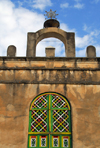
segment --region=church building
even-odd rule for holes
[[[61,29],[60,28],[60,23],[55,18],[55,11],[50,10],[46,15],[50,18],[45,21],[42,29],[35,32],[29,32],[27,35],[27,42],[26,57],[16,57],[16,48],[14,45],[10,45],[7,50],[7,56],[0,57],[0,148],[100,148],[100,81],[100,58],[96,56],[96,48],[91,45],[87,45],[86,52],[86,57],[75,57],[75,32],[67,32]],[[51,37],[56,38],[63,42],[65,47],[65,57],[55,57],[55,48],[51,46],[45,48],[46,57],[36,57],[36,47],[39,42],[44,39]]]

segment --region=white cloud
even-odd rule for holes
[[[76,40],[76,47],[79,48],[83,48],[89,45],[94,43],[94,40],[95,32],[91,32],[90,34],[85,35],[82,37],[80,37],[76,35],[75,42]]]
[[[73,6],[78,9],[82,9],[84,6],[84,4],[82,3],[78,3]]]
[[[51,6],[54,4],[50,1],[52,0],[17,0],[19,1],[15,1],[13,2],[19,6],[19,7],[23,7],[27,8],[28,7],[37,9],[44,10],[47,6]]]
[[[74,5],[74,8],[80,9],[84,8],[84,4],[80,2],[83,0],[73,0],[77,3]]]
[[[93,0],[92,3],[96,3],[96,5],[99,1],[100,3],[100,0]]]
[[[65,23],[61,23],[60,25],[60,29],[61,29],[67,32],[75,32],[75,29],[70,29]]]
[[[33,7],[37,9],[37,8],[41,10],[44,10],[46,8],[44,7],[51,6],[52,6],[52,2],[49,0],[34,0],[33,3]]]
[[[21,8],[23,7],[17,8],[15,8],[15,5],[9,0],[0,0],[0,56],[6,56],[7,51],[7,47],[10,45],[15,45],[17,48],[17,56],[26,56],[26,52],[27,36],[27,32],[35,32],[38,30],[43,28],[43,24],[45,19],[44,16],[35,12],[33,12],[27,9]],[[56,56],[65,56],[65,49],[64,44],[60,41],[56,39],[52,38],[54,39],[49,38],[51,39],[46,39],[40,42],[37,46],[37,56],[45,56],[45,48],[48,46],[52,46],[56,48]],[[84,50],[88,45],[93,44],[93,45],[96,44],[94,40],[95,40],[95,36],[96,38],[100,32],[100,31],[94,30],[96,31],[87,32],[87,34],[82,37],[79,37],[76,33],[76,39],[75,37],[76,43],[76,49],[80,49],[80,50],[75,52],[77,53],[76,55],[81,57],[85,54],[82,53],[86,51]],[[74,29],[70,29],[66,24],[62,23],[60,24],[60,28],[68,32],[76,32],[76,30]],[[100,51],[99,53],[100,48],[100,45],[96,45],[97,47],[97,52],[100,57]],[[83,27],[87,30],[88,30],[88,27],[87,26]],[[3,8],[5,8],[5,12],[4,10]]]
[[[7,48],[8,46],[13,44],[14,45],[17,47],[17,56],[26,56],[26,50],[27,36],[27,32],[34,32],[42,28],[43,28],[43,24],[45,19],[43,15],[33,12],[30,11],[26,9],[22,8],[15,8],[14,4],[9,0],[0,0],[0,56],[5,56],[6,54]],[[5,7],[5,11],[4,9]]]
[[[73,0],[77,3],[73,6],[69,6],[69,3],[64,3],[60,4],[60,7],[63,8],[68,8],[68,7],[72,8],[83,9],[84,8],[84,4],[80,2],[82,1],[80,0]]]
[[[88,30],[88,28],[86,25],[85,28],[86,30],[88,34],[83,36],[84,37],[80,37],[76,35],[76,39],[75,37],[76,43],[76,50],[77,48],[76,52],[76,56],[81,57],[85,57],[86,53],[86,50],[87,46],[92,45],[96,47],[96,54],[97,52],[96,56],[100,57],[100,45],[96,43],[98,42],[95,40],[99,37],[100,33],[100,31],[98,30],[91,31],[90,34],[87,30]]]
[[[3,0],[1,1],[0,2],[0,19],[1,17],[0,24],[1,31],[0,36],[0,56],[6,56],[7,52],[7,47],[10,45],[15,45],[17,48],[17,56],[26,56],[27,32],[35,32],[38,30],[43,28],[43,24],[45,19],[43,15],[32,12],[27,9],[21,8],[23,7],[17,8],[15,8],[14,4],[9,0],[4,1],[5,0]],[[45,56],[45,47],[49,46],[50,45],[55,47],[56,49],[56,56],[65,56],[65,48],[63,43],[59,40],[53,38],[52,41],[50,37],[50,39],[46,39],[38,43],[36,50],[37,48],[36,55],[39,56]],[[69,31],[69,29],[66,25],[62,24],[61,23],[62,28],[68,31]],[[3,6],[5,7],[5,11],[3,11]]]
[[[69,3],[63,3],[59,5],[61,6],[59,7],[64,8],[68,8],[69,7]]]
[[[100,34],[100,30],[95,29],[94,31],[92,26],[88,26],[85,24],[84,23],[83,30],[85,31],[89,34],[91,32],[95,32],[93,33],[94,37],[98,37]]]
[[[94,45],[96,49],[96,56],[99,57],[100,57],[100,45]]]
[[[83,29],[85,31],[87,31],[88,28],[86,24],[84,24]]]
[[[26,56],[27,32],[35,32],[38,30],[43,28],[44,19],[45,19],[43,15],[33,12],[30,11],[21,7],[19,8],[15,8],[14,4],[9,0],[3,1],[4,0],[0,1],[0,19],[1,17],[0,26],[1,30],[0,37],[0,56],[6,56],[7,48],[10,45],[15,45],[17,48],[17,56]],[[37,50],[36,52],[37,56],[45,56],[45,47],[49,46],[50,45],[55,47],[56,49],[56,56],[65,56],[65,48],[63,43],[59,40],[53,38],[52,42],[51,43],[51,38],[49,39],[45,39],[43,43],[42,40],[37,46]],[[62,29],[69,32],[74,30],[69,29],[67,25],[63,24],[61,24],[61,29]],[[3,11],[3,6],[5,7],[5,11]]]
[[[86,57],[86,51],[87,45],[86,48],[79,50],[76,51],[76,56],[79,57]],[[94,45],[94,46],[96,49],[96,57],[100,57],[100,45]],[[88,46],[89,46],[89,45],[88,44]]]
[[[76,57],[86,57],[86,48],[80,50],[76,50]]]

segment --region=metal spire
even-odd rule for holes
[[[50,19],[55,18],[56,19],[56,17],[58,14],[56,14],[56,11],[52,11],[52,9],[51,8],[49,12],[45,11],[47,13],[43,15],[48,17],[47,18],[50,18]],[[45,19],[46,19],[46,18]]]

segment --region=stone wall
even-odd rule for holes
[[[30,104],[34,97],[35,97],[41,93],[50,91],[57,92],[63,95],[68,99],[71,104],[72,110],[72,133],[73,139],[72,143],[74,148],[100,148],[100,98],[99,100],[100,94],[100,58],[20,58],[2,57],[0,60],[0,148],[27,148],[28,131],[29,109]]]

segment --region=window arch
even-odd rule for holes
[[[57,93],[51,92],[47,92],[49,93],[43,93],[33,99],[30,106],[29,115],[29,123],[28,142],[28,148],[33,148],[33,147],[37,148],[41,147],[48,148],[61,148],[66,147],[70,148],[72,147],[71,128],[71,107],[67,99],[63,96]]]

